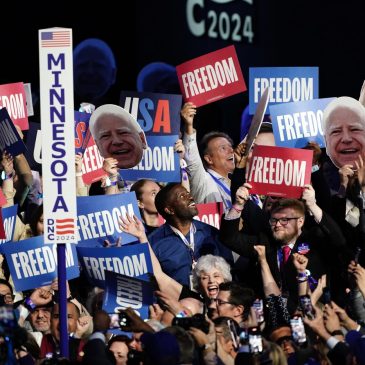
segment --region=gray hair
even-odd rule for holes
[[[232,277],[230,271],[230,266],[225,259],[219,256],[209,254],[207,255],[201,256],[198,260],[196,265],[193,270],[192,274],[193,274],[192,278],[193,288],[198,291],[199,287],[199,280],[202,272],[208,272],[214,269],[218,269],[221,273],[225,282],[231,281]]]
[[[133,129],[138,133],[144,133],[141,127],[135,118],[127,111],[123,108],[117,105],[111,104],[105,104],[95,109],[90,118],[89,125],[90,131],[95,140],[95,125],[99,118],[105,115],[110,115],[115,116],[123,120],[128,122]]]
[[[345,108],[349,109],[360,116],[365,124],[365,109],[363,105],[357,100],[351,97],[346,96],[342,96],[337,98],[328,104],[324,110],[323,114],[322,123],[323,130],[324,134],[325,134],[328,127],[328,123],[331,115],[334,111],[340,108]]]

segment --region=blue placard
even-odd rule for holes
[[[120,194],[82,197],[77,197],[78,229],[78,244],[83,247],[102,247],[105,239],[107,239],[113,243],[117,241],[118,237],[121,237],[121,244],[125,244],[136,241],[135,237],[126,233],[121,231],[119,227],[119,216],[125,217],[127,213],[132,216],[136,215],[140,220],[141,218],[135,194],[134,192]]]
[[[14,205],[6,208],[2,208],[2,212],[4,231],[5,229],[6,238],[4,239],[0,239],[0,252],[2,252],[2,244],[9,242],[13,240],[14,231],[16,222],[16,220],[18,205]]]
[[[178,138],[177,134],[176,136],[148,136],[148,148],[144,151],[142,160],[138,165],[130,169],[121,170],[121,174],[124,180],[135,181],[139,179],[144,178],[162,182],[181,182],[181,175],[179,158],[178,154],[174,152],[174,145]]]
[[[272,123],[276,146],[295,148],[301,148],[306,146],[308,142],[317,142],[321,148],[325,146],[322,124],[323,112],[328,103],[335,99],[333,98],[326,98],[324,99],[317,99],[306,101],[286,103],[274,105],[270,108]]]
[[[137,180],[141,177],[163,182],[177,182],[181,180],[179,158],[177,153],[174,153],[173,147],[178,138],[180,130],[180,112],[182,104],[182,95],[151,93],[144,93],[125,91],[121,91],[120,105],[132,114],[136,119],[145,133],[147,139],[148,147],[144,152],[142,160],[135,168],[121,171],[124,180]]]
[[[14,157],[25,152],[26,152],[26,147],[14,125],[5,107],[0,110],[0,150],[1,152],[5,150],[9,153]]]
[[[152,93],[147,93],[127,91],[122,91],[120,98],[120,105],[134,116],[147,136],[165,135],[178,135],[180,130],[180,112],[182,105],[182,95]]]
[[[40,123],[33,122],[29,122],[29,129],[27,132],[26,144],[27,150],[25,153],[25,156],[30,167],[33,170],[40,172],[42,171],[41,156],[41,128]]]
[[[120,309],[124,309],[131,307],[143,319],[149,319],[149,305],[154,304],[153,291],[153,287],[150,282],[105,270],[105,276],[106,282],[105,291],[102,309],[109,313],[118,313]]]
[[[51,283],[53,279],[57,277],[57,244],[44,244],[44,236],[37,236],[32,238],[14,243],[6,243],[2,245],[3,252],[6,258],[16,291],[22,291],[37,288]],[[66,244],[66,270],[67,280],[74,278],[79,276],[79,270],[75,245],[70,244]]]
[[[148,280],[148,274],[153,272],[149,249],[147,244],[134,244],[116,248],[88,248],[76,246],[80,262],[87,277],[92,284],[101,288],[105,288],[105,271],[107,270],[133,277],[138,277],[142,279]]]
[[[254,114],[258,103],[266,87],[270,86],[269,101],[266,114],[269,114],[271,105],[290,102],[309,100],[315,99],[319,97],[318,92],[319,74],[318,67],[258,67],[249,69],[249,113]]]
[[[82,112],[74,111],[75,129],[75,154],[79,153],[83,154],[86,148],[91,135],[89,129],[89,121],[91,114]]]

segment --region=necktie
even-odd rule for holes
[[[288,260],[290,255],[291,249],[289,246],[286,246],[282,247],[283,260],[283,264],[287,264],[286,263]]]

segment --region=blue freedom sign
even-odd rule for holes
[[[26,152],[26,147],[14,125],[14,124],[10,117],[5,107],[0,110],[0,150],[1,152],[5,150],[9,153],[14,157],[25,152]]]
[[[37,236],[29,239],[20,241],[15,243],[6,243],[2,245],[2,250],[9,266],[10,273],[13,279],[16,291],[22,291],[37,288],[51,283],[57,276],[57,244],[44,244],[44,236]],[[66,275],[68,280],[79,276],[79,270],[75,245],[71,244],[66,244]]]
[[[326,107],[335,98],[324,98],[305,101],[286,103],[274,105],[270,108],[272,123],[276,146],[295,148],[301,148],[306,146],[310,142],[317,142],[321,148],[325,147],[324,134],[322,126],[323,111]]]
[[[2,208],[2,212],[3,224],[5,232],[6,238],[4,239],[0,239],[0,254],[2,251],[2,244],[9,242],[13,240],[15,226],[16,222],[17,212],[18,205],[14,205],[6,208]]]
[[[153,287],[150,282],[120,274],[109,271],[105,271],[105,275],[106,283],[103,304],[103,310],[109,313],[118,313],[120,309],[124,309],[131,307],[143,319],[149,319],[149,305],[154,304]]]
[[[134,244],[116,248],[89,248],[77,246],[78,257],[84,271],[91,284],[103,288],[105,287],[105,271],[110,271],[133,277],[138,277],[142,279],[148,280],[148,273],[152,273],[153,271],[148,245],[146,244]]]
[[[121,173],[125,180],[136,180],[140,178],[146,178],[166,182],[177,182],[181,180],[179,158],[178,154],[174,152],[174,145],[178,138],[180,130],[180,112],[182,104],[182,96],[180,95],[121,91],[120,105],[132,114],[136,119],[145,133],[147,139],[148,147],[144,152],[142,160],[137,166],[132,169],[123,170]]]
[[[120,238],[122,245],[136,241],[135,237],[124,232],[120,229],[119,222],[119,218],[128,214],[131,216],[136,215],[140,220],[141,218],[135,194],[134,192],[120,194],[96,196],[77,197],[77,211],[78,215],[77,220],[79,240],[78,245],[84,247],[102,247],[105,239],[115,243]]]
[[[283,103],[316,99],[320,96],[318,94],[319,74],[318,67],[257,67],[249,69],[249,113],[254,114],[258,103],[263,93],[268,86],[270,89],[268,107],[265,114],[270,114],[272,105]]]

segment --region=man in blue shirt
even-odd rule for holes
[[[225,258],[228,262],[232,263],[233,259],[231,251],[223,246],[218,239],[218,230],[214,227],[193,219],[199,213],[193,198],[187,190],[178,183],[173,183],[166,186],[156,195],[155,204],[158,212],[167,222],[153,232],[148,238],[152,248],[160,262],[162,268],[165,273],[183,285],[190,286],[190,277],[192,268],[199,257],[208,254],[219,255]]]

